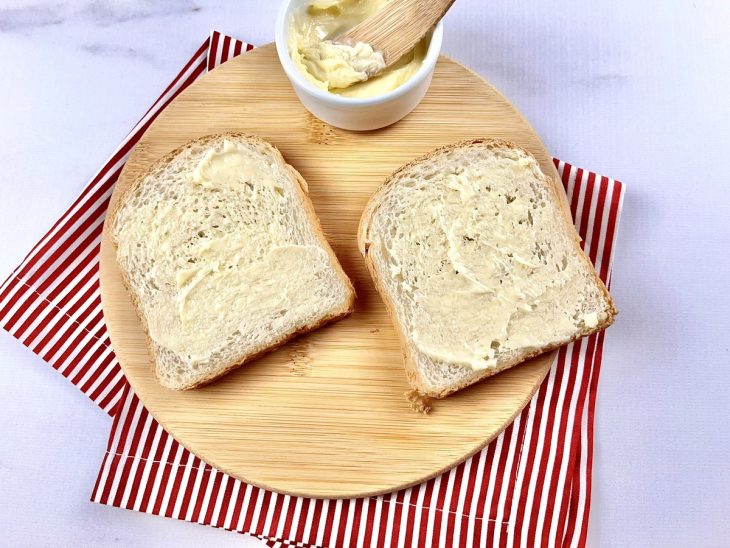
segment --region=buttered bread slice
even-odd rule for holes
[[[121,272],[149,338],[149,348],[158,382],[171,389],[190,389],[204,384],[295,337],[352,312],[355,292],[323,235],[307,192],[306,183],[273,146],[257,137],[234,133],[202,137],[168,154],[137,179],[113,208],[109,222]]]
[[[610,296],[582,249],[564,201],[551,181],[528,152],[508,142],[484,139],[465,142],[437,150],[397,170],[370,200],[360,224],[359,245],[373,279],[392,316],[401,340],[409,383],[422,395],[440,398],[541,353],[609,326],[617,312]]]

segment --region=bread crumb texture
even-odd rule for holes
[[[489,370],[500,369],[589,332],[610,320],[613,310],[611,300],[579,246],[575,230],[567,220],[551,180],[542,173],[536,160],[522,149],[499,141],[443,149],[398,171],[377,196],[366,234],[368,254],[388,300],[392,302],[398,324],[407,339],[409,354],[415,363],[420,386],[429,394],[451,390]]]
[[[146,325],[160,381],[170,388],[185,388],[214,377],[246,359],[346,308],[353,294],[308,214],[295,172],[286,165],[277,150],[260,139],[236,135],[220,135],[196,141],[176,151],[153,166],[125,195],[113,219],[112,231],[120,267]]]

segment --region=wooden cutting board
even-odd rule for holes
[[[441,56],[426,100],[412,113],[394,126],[373,132],[357,133],[336,129],[317,120],[301,106],[282,71],[272,44],[235,58],[198,80],[169,106],[151,126],[133,152],[117,184],[112,201],[116,200],[136,176],[162,155],[198,136],[230,130],[252,132],[272,142],[308,181],[311,197],[328,239],[359,294],[353,316],[299,338],[267,356],[241,368],[208,387],[183,393],[159,387],[151,371],[142,330],[120,278],[106,229],[101,250],[101,282],[103,309],[114,349],[133,388],[154,417],[188,449],[222,471],[250,483],[282,493],[329,498],[374,495],[416,484],[443,472],[475,453],[502,431],[528,402],[549,369],[555,353],[525,363],[435,404],[432,413],[425,417],[410,410],[403,395],[407,388],[395,332],[357,250],[356,233],[361,212],[372,193],[396,167],[436,147],[468,138],[488,136],[510,139],[534,153],[545,172],[559,180],[549,156],[533,129],[514,107],[487,82],[454,61]]]

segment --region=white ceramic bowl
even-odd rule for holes
[[[284,70],[301,102],[313,115],[327,123],[340,128],[359,131],[378,129],[393,124],[411,112],[419,103],[428,89],[441,48],[443,35],[443,27],[441,22],[435,27],[426,56],[421,66],[412,78],[396,89],[381,95],[369,98],[349,98],[330,93],[315,86],[298,70],[291,59],[288,49],[288,35],[292,13],[296,10],[301,9],[309,0],[284,0],[278,13],[276,24],[276,45],[279,58]]]

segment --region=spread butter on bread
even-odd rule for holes
[[[323,234],[302,176],[286,163],[276,148],[256,136],[233,133],[201,137],[164,156],[141,175],[111,208],[111,233],[120,270],[148,337],[148,345],[156,377],[163,386],[174,389],[196,388],[279,346],[296,335],[313,330],[330,321],[344,317],[353,310],[354,291]]]
[[[617,313],[611,297],[582,250],[563,193],[541,170],[535,158],[517,145],[500,140],[480,139],[443,147],[398,169],[372,197],[361,219],[358,242],[369,270],[396,326],[404,353],[407,381],[419,394],[439,399],[532,357],[609,326]]]

